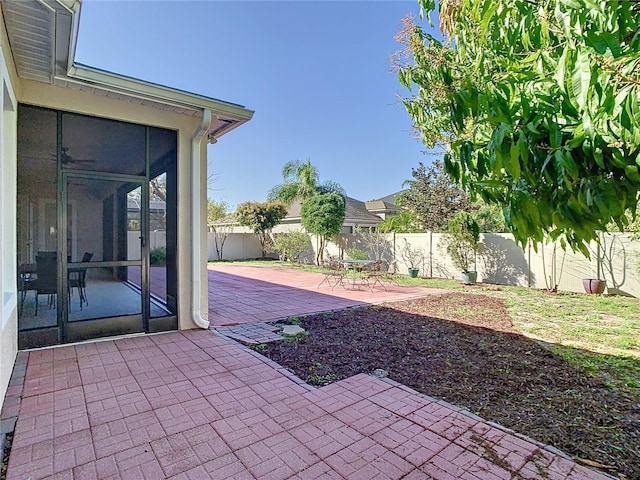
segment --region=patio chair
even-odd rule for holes
[[[44,294],[48,295],[48,308],[53,308],[56,306],[57,290],[57,282],[58,270],[57,257],[49,252],[39,252],[36,258],[37,278],[32,281],[33,288],[36,292],[36,298],[35,315],[38,316],[38,308],[39,304],[38,300],[39,296]]]
[[[23,310],[26,297],[29,290],[35,290],[35,273],[20,272],[18,276],[18,289],[20,301],[19,306],[19,315],[21,315]]]
[[[335,286],[340,285],[344,287],[344,279],[346,275],[346,272],[342,264],[335,259],[330,258],[322,264],[324,271],[323,270],[324,277],[322,281],[318,286],[319,289],[325,283],[333,289]]]
[[[75,268],[69,271],[68,280],[69,301],[72,294],[72,289],[75,288],[78,290],[80,301],[80,309],[82,310],[84,304],[88,305],[88,300],[86,294],[86,277],[87,267],[82,267],[80,268]],[[83,263],[92,261],[93,253],[89,252],[85,252],[81,260]]]
[[[387,289],[382,282],[382,280],[385,276],[388,269],[387,263],[383,260],[379,260],[369,265],[368,265],[364,273],[363,277],[367,282],[367,284],[372,291],[375,285],[379,285],[385,290]]]
[[[396,279],[397,271],[397,262],[398,261],[394,260],[386,264],[386,268],[382,269],[382,276],[381,280],[386,282],[396,284],[394,285],[399,285]]]

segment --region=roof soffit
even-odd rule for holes
[[[65,24],[64,17],[70,18],[69,12],[55,3],[35,0],[14,1],[8,0],[2,0],[2,8],[9,41],[17,70],[20,77],[43,82],[50,83],[54,75],[56,66],[56,56],[59,50],[56,44],[56,32],[59,32],[58,38],[62,37]]]

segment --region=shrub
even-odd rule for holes
[[[345,250],[345,252],[350,259],[355,260],[367,260],[370,258],[369,257],[368,253],[360,249],[356,248],[350,248]]]
[[[273,250],[280,255],[281,259],[291,262],[297,262],[302,254],[308,249],[310,242],[308,235],[303,232],[291,232],[289,233],[282,233],[273,235]]]
[[[159,248],[152,249],[150,253],[150,261],[151,265],[166,265],[166,256],[167,254],[166,247],[157,247]]]

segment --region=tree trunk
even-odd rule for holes
[[[324,247],[325,243],[325,238],[321,235],[318,251],[316,257],[316,263],[317,265],[321,265],[323,260]]]

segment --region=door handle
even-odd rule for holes
[[[146,244],[145,243],[145,238],[144,236],[140,236],[139,238],[141,242],[141,247],[144,248],[145,248]]]

